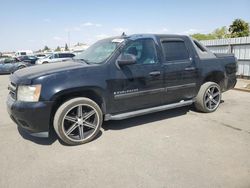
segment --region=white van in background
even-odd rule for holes
[[[15,54],[16,57],[20,56],[33,55],[33,51],[29,50],[19,50],[21,51],[17,51]]]

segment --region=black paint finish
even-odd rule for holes
[[[9,96],[7,101],[8,111],[12,118],[16,120],[20,119],[30,125],[28,129],[34,132],[40,132],[49,131],[49,123],[53,115],[52,110],[60,99],[77,96],[83,96],[90,93],[97,101],[101,107],[104,115],[111,114],[113,115],[152,107],[174,103],[184,100],[189,100],[195,98],[201,85],[209,78],[214,78],[210,75],[220,75],[221,79],[220,84],[224,91],[233,88],[236,83],[236,75],[237,68],[235,56],[229,55],[220,55],[214,54],[209,51],[203,56],[190,38],[186,36],[172,35],[134,35],[117,38],[124,39],[111,56],[104,62],[100,64],[87,64],[86,62],[79,60],[35,66],[17,71],[9,77],[14,86],[41,84],[42,88],[39,102],[35,103],[30,103],[17,101]],[[154,60],[147,64],[139,63],[119,67],[117,60],[126,47],[132,43],[143,39],[151,39],[154,44],[155,56]],[[174,60],[168,61],[164,54],[162,43],[164,41],[183,41],[188,51],[188,58],[181,60]],[[110,41],[116,38],[104,39]],[[26,127],[18,123],[22,128]]]

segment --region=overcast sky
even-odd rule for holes
[[[26,49],[37,50],[43,48],[45,44],[53,48],[59,45],[63,46],[70,41],[71,45],[79,42],[91,44],[97,40],[109,36],[120,35],[124,30],[127,34],[142,33],[166,33],[189,34],[200,32],[205,33],[211,32],[216,28],[230,25],[235,18],[241,18],[250,23],[250,0],[236,0],[238,1],[223,0],[197,1],[199,0],[180,1],[156,0],[152,1],[140,0],[128,0],[124,1],[120,0],[107,0],[103,1],[99,0],[76,0],[72,1],[66,0],[23,0],[19,1],[7,0],[6,1],[0,0],[1,9],[0,14],[1,25],[0,34],[0,51],[12,51]]]

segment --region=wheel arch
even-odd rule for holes
[[[93,87],[88,87],[86,88],[72,88],[65,90],[61,91],[57,93],[52,97],[52,101],[54,101],[54,103],[52,107],[51,114],[50,122],[53,123],[54,116],[57,110],[64,102],[69,100],[73,98],[80,97],[85,97],[90,99],[97,103],[101,109],[104,115],[106,112],[106,102],[104,97],[104,92],[101,88]]]
[[[221,88],[223,91],[225,88],[225,76],[224,72],[220,71],[215,71],[208,73],[204,78],[202,84],[203,84],[210,81],[213,82],[217,83]]]
[[[85,88],[72,88],[65,90],[57,92],[59,93],[54,94],[51,100],[55,102],[56,106],[60,105],[64,102],[70,99],[77,97],[85,97],[90,99],[97,103],[100,107],[104,114],[106,111],[106,103],[104,97],[104,92],[101,88],[95,87],[87,87]]]

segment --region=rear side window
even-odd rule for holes
[[[59,58],[71,58],[75,56],[74,54],[66,53],[61,53],[63,54],[59,54]]]
[[[65,54],[59,54],[59,58],[66,58],[68,56]]]
[[[165,59],[167,61],[173,61],[184,60],[189,59],[189,54],[184,42],[185,41],[162,41],[162,45],[164,53]]]

